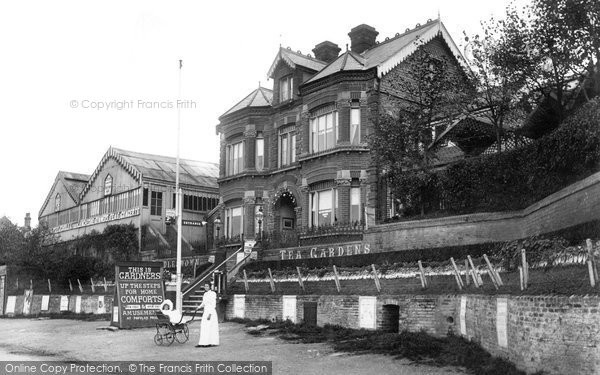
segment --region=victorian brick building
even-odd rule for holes
[[[389,198],[367,141],[379,113],[397,105],[402,95],[394,84],[405,68],[403,64],[417,48],[427,48],[435,53],[449,56],[459,67],[462,56],[440,20],[430,21],[381,42],[377,41],[378,32],[372,26],[360,25],[349,31],[351,49],[343,51],[334,43],[327,41],[317,44],[313,50],[314,56],[280,48],[268,72],[273,82],[273,89],[259,87],[221,116],[216,130],[221,136],[219,189],[223,200],[223,235],[230,238],[242,235],[252,239],[259,231],[280,234],[284,237],[280,245],[284,247],[286,233],[293,233],[292,238],[310,238],[334,234],[345,236],[359,235],[365,228],[390,214]]]

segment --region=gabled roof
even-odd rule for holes
[[[104,165],[110,159],[114,159],[138,181],[143,178],[155,181],[163,181],[169,183],[174,183],[176,179],[176,158],[173,157],[142,153],[115,148],[111,146],[105,154],[84,188],[80,195],[80,200],[93,184],[93,182]],[[219,173],[219,166],[215,163],[204,162],[186,159],[180,159],[180,183],[188,185],[197,185],[203,187],[214,188],[218,188],[217,180]]]
[[[272,78],[275,70],[279,62],[283,60],[286,64],[292,68],[294,68],[298,65],[311,69],[315,71],[319,71],[328,64],[327,63],[312,57],[304,55],[299,52],[293,52],[289,47],[286,49],[281,46],[267,74],[269,78]]]
[[[79,193],[83,191],[89,180],[90,175],[78,173],[62,171],[59,171],[51,188],[43,204],[42,205],[38,216],[40,216],[46,207],[51,198],[51,195],[58,183],[59,184],[63,184],[69,196],[75,204],[79,204]]]
[[[454,56],[465,69],[469,69],[465,62],[461,52],[453,41],[441,20],[438,19],[429,21],[423,25],[418,25],[413,29],[408,29],[402,34],[398,34],[393,38],[384,41],[365,51],[359,55],[348,51],[340,56],[319,73],[306,82],[310,83],[340,71],[363,70],[376,69],[378,77],[382,77],[415,52],[419,46],[418,42],[427,43],[439,35],[442,37]]]
[[[221,116],[222,117],[248,107],[260,107],[271,106],[272,102],[273,94],[272,90],[266,88],[260,87],[253,91]]]

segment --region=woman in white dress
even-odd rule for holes
[[[219,334],[218,319],[216,311],[217,295],[212,289],[209,284],[205,284],[205,289],[206,291],[203,296],[202,304],[197,309],[204,307],[204,311],[202,317],[200,327],[200,337],[197,347],[215,346],[219,345]]]

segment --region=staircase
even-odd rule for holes
[[[182,307],[184,316],[193,314],[197,307],[201,305],[202,301],[202,297],[205,291],[204,284],[213,281],[213,274],[220,271],[223,275],[225,273],[227,262],[236,257],[238,253],[244,249],[242,246],[219,264],[215,264],[204,271],[183,290],[183,300]],[[227,273],[227,280],[223,280],[221,286],[223,290],[217,290],[218,295],[225,293],[226,283],[229,279],[229,273]],[[236,272],[238,271],[241,262],[231,269]],[[200,310],[197,314],[200,314]],[[247,256],[244,261],[248,258]]]

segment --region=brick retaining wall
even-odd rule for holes
[[[418,220],[377,225],[365,233],[363,241],[371,244],[373,251],[391,251],[456,246],[509,241],[556,231],[584,223],[600,219],[600,173],[596,173],[563,189],[520,211],[508,212],[481,213],[447,217],[436,219]]]
[[[366,327],[373,323],[373,327],[384,329],[392,323],[384,319],[396,304],[399,311],[398,324],[400,330],[418,331],[423,330],[435,336],[444,336],[450,332],[467,338],[478,343],[493,355],[506,358],[528,373],[544,371],[550,374],[590,374],[600,372],[600,296],[511,296],[459,295],[384,295],[365,297],[354,295],[296,295],[285,297],[295,302],[295,316],[286,316],[299,322],[303,320],[303,305],[307,302],[317,302],[317,325],[334,324],[352,328]],[[235,316],[253,319],[283,319],[285,308],[282,295],[246,295],[240,294],[227,300],[225,311],[227,318]],[[375,320],[370,321],[370,311],[375,311]]]

